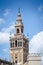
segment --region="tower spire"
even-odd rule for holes
[[[17,17],[17,21],[21,20],[20,21],[22,20],[21,17],[20,9],[19,7]]]
[[[20,7],[18,10],[18,13],[20,13]]]
[[[20,14],[20,9],[19,7],[17,17],[16,21],[18,22],[22,22],[21,13]]]
[[[16,34],[18,30],[20,32],[17,34],[23,34],[23,30],[24,28],[21,16],[20,9],[19,7],[17,17],[15,25],[16,32]]]

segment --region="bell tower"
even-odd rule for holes
[[[17,34],[23,34],[23,31],[24,27],[22,21],[21,15],[20,12],[20,8],[19,8],[17,17],[15,25],[16,33]]]
[[[16,21],[15,26],[15,33],[13,37],[10,37],[10,59],[13,64],[14,61],[14,64],[20,63],[18,64],[22,65],[27,61],[27,57],[29,49],[28,47],[29,47],[28,43],[29,43],[28,39],[24,34],[24,27],[21,16],[20,9],[21,8],[19,8]]]

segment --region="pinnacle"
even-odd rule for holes
[[[17,17],[16,21],[22,21],[21,16],[20,9],[19,7]]]
[[[18,10],[18,13],[20,13],[20,7]]]

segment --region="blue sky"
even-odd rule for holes
[[[3,58],[7,58],[8,61],[9,59],[9,36],[10,32],[15,33],[14,26],[16,21],[18,10],[19,6],[20,7],[20,11],[21,11],[22,18],[24,25],[24,32],[27,36],[28,33],[29,37],[28,35],[30,43],[30,49],[32,50],[29,50],[34,52],[37,51],[35,52],[40,52],[40,50],[43,55],[42,50],[43,52],[42,47],[43,49],[43,42],[42,44],[43,40],[43,0],[0,0],[0,51],[1,55],[0,53],[0,59],[2,57]],[[38,44],[38,47],[34,50],[36,44],[36,47]],[[37,43],[33,41],[36,40],[37,42]],[[38,39],[37,40],[37,38],[38,38]],[[41,39],[40,40],[40,38],[41,38]],[[40,42],[39,43],[39,41],[40,41]],[[34,45],[31,45],[32,44]],[[38,48],[38,51],[37,50]]]

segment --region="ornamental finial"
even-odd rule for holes
[[[20,13],[20,7],[18,10],[18,13]]]

